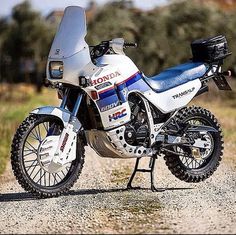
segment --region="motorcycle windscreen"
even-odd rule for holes
[[[65,9],[64,14],[57,32],[53,41],[49,55],[50,60],[51,59],[65,59],[77,53],[78,53],[88,46],[86,42],[85,41],[85,37],[87,33],[86,26],[86,17],[84,9],[80,7],[76,6],[70,6]]]

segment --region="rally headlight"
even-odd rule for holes
[[[49,64],[49,69],[50,77],[54,79],[62,79],[63,75],[63,62],[59,61],[51,61]]]

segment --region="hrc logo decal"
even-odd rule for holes
[[[110,122],[121,118],[127,115],[126,110],[126,109],[121,110],[123,111],[119,111],[111,115],[109,115],[109,120]]]

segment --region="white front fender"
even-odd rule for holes
[[[71,116],[71,114],[68,110],[58,107],[48,106],[44,106],[46,107],[41,107],[33,110],[33,111],[29,112],[32,114],[43,115],[49,115],[58,117],[63,123],[65,128],[67,125],[69,121]]]

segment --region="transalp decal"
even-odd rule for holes
[[[182,98],[184,96],[189,94],[195,90],[195,87],[192,87],[192,88],[185,91],[179,93],[171,97],[173,97],[173,99]]]
[[[126,110],[126,109],[121,110],[123,111],[119,111],[111,115],[109,115],[109,120],[110,122],[121,118],[127,115]]]
[[[93,87],[94,86],[96,85],[104,82],[119,76],[122,75],[117,71],[113,73],[107,75],[94,80],[91,82]]]

